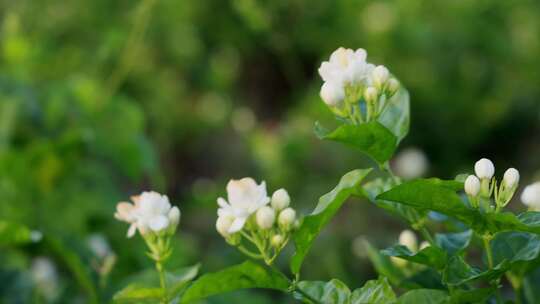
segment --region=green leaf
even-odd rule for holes
[[[418,289],[412,290],[407,292],[400,297],[397,302],[399,304],[445,304],[450,303],[450,298],[446,291],[433,289]]]
[[[401,270],[392,263],[390,259],[386,256],[380,254],[380,251],[375,248],[366,240],[362,240],[362,245],[363,245],[370,260],[378,274],[382,276],[387,277],[392,283],[397,285],[403,280],[405,276]]]
[[[156,303],[160,302],[163,298],[163,294],[161,288],[150,288],[140,284],[131,284],[114,295],[113,300],[116,303]]]
[[[282,273],[267,267],[263,266],[252,261],[246,261],[244,263],[230,267],[214,273],[205,274],[195,281],[192,284],[185,292],[182,297],[182,303],[186,303],[192,301],[205,298],[214,295],[241,289],[252,288],[259,288],[274,289],[283,291],[287,291],[289,285],[289,281]]]
[[[387,200],[405,204],[420,210],[431,210],[436,211],[454,218],[464,223],[480,234],[488,232],[492,234],[503,231],[520,231],[525,232],[540,233],[540,225],[535,224],[537,219],[537,214],[525,214],[520,217],[516,217],[513,213],[508,212],[496,213],[481,213],[478,209],[473,209],[464,203],[456,192],[462,189],[463,184],[455,181],[444,181],[436,179],[420,179],[401,184],[388,191],[381,194],[376,198],[379,200]]]
[[[349,125],[345,124],[340,126],[333,131],[328,131],[317,122],[315,125],[314,131],[318,138],[326,140],[330,140],[342,143],[350,146],[359,150],[381,164],[390,159],[394,153],[397,146],[397,139],[390,131],[380,123],[375,121],[365,123],[358,125]]]
[[[410,107],[409,94],[406,89],[402,87],[396,94],[389,99],[389,103],[386,109],[381,115],[378,120],[378,121],[393,133],[397,138],[399,143],[408,133],[410,122]]]
[[[492,250],[494,264],[499,264],[508,261],[512,263],[517,262],[534,260],[540,255],[540,236],[534,234],[519,232],[501,232],[503,233],[498,233],[490,243]]]
[[[351,292],[347,286],[342,282],[336,279],[334,279],[328,282],[316,281],[302,281],[297,284],[297,288],[303,292],[295,292],[295,297],[300,300],[310,303],[314,300],[321,304],[348,304]]]
[[[391,287],[389,283],[387,278],[381,277],[377,280],[370,280],[362,287],[353,291],[350,302],[352,304],[377,303],[391,303],[396,300],[396,296]]]
[[[401,217],[406,220],[409,224],[413,225],[422,221],[427,215],[427,211],[420,211],[406,205],[390,201],[380,200],[376,199],[378,195],[382,193],[391,189],[395,184],[392,178],[382,179],[384,178],[377,178],[367,183],[363,186],[364,192],[365,197],[369,199],[373,203],[377,206],[397,216]]]
[[[465,231],[456,233],[436,234],[435,237],[435,241],[438,246],[446,251],[449,255],[453,255],[458,253],[462,251],[469,246],[471,240],[473,235],[473,231],[469,229]]]
[[[185,289],[190,282],[197,276],[201,264],[196,264],[196,265],[179,269],[173,272],[166,272],[166,278],[168,289],[168,297],[171,299],[176,297],[180,295]]]
[[[23,225],[13,222],[4,221],[0,221],[0,245],[16,245],[28,243],[32,241],[32,233],[30,229]]]
[[[363,170],[357,169],[346,174],[342,177],[338,185],[330,192],[320,198],[318,204],[312,213],[304,218],[300,227],[293,236],[296,248],[296,252],[291,259],[290,268],[293,273],[299,273],[302,263],[313,243],[313,242],[320,232],[337,212],[345,201],[353,194],[357,194],[359,185],[363,180],[372,170],[368,169]]]
[[[454,289],[451,296],[451,303],[485,303],[488,298],[492,296],[496,289],[495,287],[490,287],[488,288],[477,288],[469,290]]]
[[[504,274],[504,272],[508,270],[510,265],[507,261],[499,264],[492,269],[483,271],[477,268],[473,267],[466,263],[461,255],[457,255],[450,257],[447,265],[443,271],[443,281],[449,285],[461,285],[469,282],[484,279],[482,280],[491,281],[499,277]]]
[[[397,257],[413,262],[429,266],[437,269],[441,269],[445,267],[447,259],[447,255],[445,251],[435,246],[429,246],[415,253],[411,252],[406,246],[401,245],[398,245],[382,250],[381,253],[388,256],[392,256]]]

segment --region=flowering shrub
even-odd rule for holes
[[[424,173],[427,162],[425,156],[414,150],[397,157],[398,169],[408,181],[404,181],[392,172],[389,163],[399,143],[407,135],[409,123],[409,98],[407,92],[385,66],[368,63],[366,50],[338,48],[321,66],[319,72],[324,82],[320,91],[321,98],[341,123],[335,130],[329,131],[317,123],[314,130],[319,138],[339,142],[355,148],[370,157],[377,164],[376,168],[358,169],[345,174],[335,188],[321,198],[312,213],[300,216],[290,207],[291,199],[285,189],[279,189],[269,196],[264,181],[259,184],[251,177],[229,181],[226,188],[227,198],[218,198],[216,229],[226,242],[247,256],[248,261],[213,273],[205,274],[195,280],[197,266],[193,266],[180,277],[169,275],[162,265],[171,254],[169,243],[179,221],[180,211],[171,206],[167,198],[154,192],[146,192],[133,198],[134,204],[119,203],[115,217],[131,224],[127,235],[131,238],[137,229],[145,240],[160,277],[160,287],[129,286],[115,296],[116,301],[148,300],[186,303],[221,293],[244,288],[265,288],[283,291],[306,303],[326,304],[385,303],[474,303],[492,301],[505,302],[500,291],[503,277],[513,286],[515,302],[523,302],[524,275],[533,268],[540,255],[540,213],[531,211],[540,207],[540,186],[537,182],[524,189],[521,199],[531,210],[517,215],[502,210],[509,204],[517,190],[520,178],[518,170],[510,167],[499,182],[495,176],[495,165],[488,159],[482,158],[474,166],[474,175],[459,175],[455,180],[425,179],[414,178]],[[375,205],[405,220],[423,239],[419,245],[415,231],[407,230],[400,233],[398,245],[379,251],[365,240],[364,247],[380,276],[377,280],[368,281],[364,286],[353,290],[337,279],[326,281],[305,281],[301,279],[302,264],[316,237],[350,196],[365,197]],[[289,262],[291,277],[272,265],[291,239],[296,249]],[[468,255],[475,247],[481,248],[484,257],[481,262]],[[429,228],[435,226],[447,227],[450,231],[433,235]],[[365,182],[374,169],[381,170],[382,176]],[[420,169],[408,168],[413,161]]]
[[[517,304],[526,301],[536,304],[539,299],[524,291],[525,276],[536,268],[540,259],[540,211],[540,183],[534,183],[523,190],[521,200],[531,210],[517,214],[503,210],[516,194],[520,179],[519,171],[514,168],[507,169],[500,181],[495,176],[495,164],[484,157],[473,166],[474,175],[459,175],[453,180],[415,178],[426,170],[410,170],[403,162],[415,162],[427,166],[425,156],[410,152],[397,158],[405,181],[394,174],[389,164],[399,143],[407,135],[409,126],[409,96],[406,90],[386,67],[367,62],[367,51],[339,48],[321,65],[319,72],[324,82],[319,95],[340,123],[331,131],[316,123],[315,132],[319,138],[345,144],[362,152],[374,161],[374,168],[356,169],[345,174],[333,190],[322,196],[311,214],[300,215],[290,206],[292,201],[286,189],[277,189],[269,197],[265,181],[258,183],[250,177],[229,181],[226,188],[227,198],[217,198],[216,230],[228,243],[246,256],[246,262],[198,277],[199,265],[174,270],[168,269],[167,261],[175,254],[171,242],[180,222],[180,208],[171,205],[167,196],[154,192],[144,192],[129,202],[118,202],[114,218],[129,224],[127,238],[135,237],[137,230],[148,248],[147,256],[156,264],[150,279],[129,285],[114,295],[115,302],[187,303],[234,290],[250,288],[263,288],[281,291],[305,303],[324,304],[393,303],[504,303],[510,295]],[[362,245],[380,276],[355,290],[337,279],[318,281],[303,280],[301,275],[303,263],[318,235],[333,218],[348,198],[354,196],[361,197],[407,222],[411,227],[400,234],[396,245],[379,251],[366,240]],[[106,243],[94,236],[88,242],[98,258],[96,267],[105,279],[116,259]],[[5,242],[26,242],[35,238],[35,233],[23,227],[0,222],[0,234]],[[34,279],[42,286],[52,285],[57,272],[50,261],[38,259],[32,268],[41,269]],[[283,272],[273,264],[291,240],[296,250],[289,260],[289,271]],[[512,295],[501,294],[505,279],[515,291]],[[43,293],[43,298],[55,298],[55,293]],[[380,171],[377,177],[369,179],[374,171]],[[446,232],[432,233],[433,228]]]

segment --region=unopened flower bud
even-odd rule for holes
[[[483,179],[490,179],[493,177],[495,169],[494,165],[490,160],[486,158],[481,159],[475,163],[475,172],[478,178]]]
[[[274,192],[271,199],[271,206],[277,211],[283,210],[284,209],[288,207],[290,203],[290,197],[288,193],[285,189],[282,188]]]
[[[256,213],[256,222],[259,227],[264,230],[269,229],[272,227],[275,221],[275,217],[276,217],[274,209],[271,208],[267,206],[264,206],[259,209]]]
[[[345,96],[345,92],[343,87],[341,84],[334,82],[324,82],[321,88],[320,92],[320,96],[323,100],[328,106],[333,107],[339,106],[340,103],[344,100]]]
[[[518,183],[520,178],[520,175],[518,170],[514,168],[509,168],[504,174],[503,180],[504,182],[506,187],[511,188],[515,187]]]
[[[234,220],[234,218],[230,216],[219,216],[216,222],[216,229],[222,236],[226,238],[230,236],[229,230]]]
[[[430,243],[426,241],[423,241],[420,243],[419,250],[422,250],[430,246]]]
[[[374,85],[378,88],[382,88],[384,84],[385,84],[389,77],[389,73],[388,69],[384,66],[380,65],[376,67],[375,68],[372,73],[373,81]]]
[[[271,245],[276,248],[278,248],[282,245],[284,240],[283,236],[278,234],[279,235],[274,235],[271,239]]]
[[[399,237],[399,244],[407,247],[412,251],[416,251],[417,247],[417,239],[414,233],[410,230],[406,229],[407,230],[402,231]]]
[[[368,87],[364,92],[364,97],[366,101],[370,103],[374,103],[377,101],[378,97],[378,90],[374,87]]]
[[[540,210],[540,182],[536,182],[526,187],[525,188],[522,193],[521,197],[522,203],[530,207],[534,210]]]
[[[287,209],[282,210],[279,215],[278,218],[278,223],[281,228],[285,230],[290,230],[293,226],[296,220],[296,212],[294,209],[290,208],[285,208]]]
[[[173,229],[176,229],[180,221],[181,214],[179,208],[175,206],[171,208],[168,214],[169,223],[172,228],[173,226]]]
[[[464,188],[466,193],[471,196],[475,197],[479,194],[481,186],[479,179],[475,176],[473,175],[469,175],[465,181]]]
[[[394,95],[398,90],[400,85],[396,78],[391,78],[388,80],[387,87],[389,95]]]

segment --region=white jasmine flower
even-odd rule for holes
[[[429,162],[424,152],[416,148],[407,148],[402,151],[397,155],[393,164],[395,168],[397,175],[402,177],[405,179],[412,179],[420,177],[424,175],[428,169],[429,165]]]
[[[222,236],[226,238],[230,235],[229,230],[234,220],[233,216],[224,215],[219,217],[218,218],[216,222],[216,229]]]
[[[114,216],[119,220],[130,223],[131,225],[128,231],[128,237],[132,237],[135,233],[137,229],[143,235],[150,231],[157,233],[162,231],[169,227],[170,223],[169,216],[174,220],[177,212],[179,221],[179,211],[177,207],[171,209],[171,205],[167,196],[152,191],[150,192],[143,192],[141,195],[132,197],[134,204],[132,204],[125,202],[120,202],[117,206],[117,210]]]
[[[475,163],[475,172],[478,178],[483,179],[490,179],[493,177],[495,170],[494,164],[490,160],[486,158],[481,159]]]
[[[377,101],[378,97],[378,90],[374,87],[368,87],[364,92],[364,97],[367,102],[374,103]]]
[[[473,175],[469,175],[465,181],[464,186],[465,192],[469,195],[475,197],[479,194],[481,186],[480,181],[477,177]]]
[[[398,80],[394,78],[390,78],[387,83],[387,88],[390,95],[394,95],[397,91],[398,90],[400,85]]]
[[[273,208],[277,211],[283,210],[284,209],[288,207],[290,203],[290,197],[288,193],[285,189],[281,188],[281,189],[275,191],[272,196],[271,200],[271,204]]]
[[[366,62],[367,52],[363,49],[359,49],[355,51],[351,49],[347,49],[340,47],[331,54],[329,61],[323,61],[318,71],[320,75],[325,82],[332,82],[342,87],[347,83],[354,83],[367,82],[370,74],[374,67],[374,66]]]
[[[378,88],[382,88],[389,78],[390,73],[386,67],[382,65],[376,66],[372,73],[373,80],[373,84]]]
[[[540,210],[540,182],[537,182],[527,186],[523,191],[521,197],[522,202],[529,207],[534,210]]]
[[[30,272],[32,279],[41,294],[45,297],[48,302],[52,301],[57,298],[59,291],[59,279],[57,270],[55,265],[49,258],[45,257],[36,257],[32,262]]]
[[[286,230],[290,230],[293,226],[295,224],[296,218],[296,212],[294,209],[290,208],[285,208],[287,209],[282,210],[279,215],[278,218],[278,224],[282,229]]]
[[[109,245],[109,244],[104,236],[100,234],[92,234],[88,237],[87,242],[88,246],[93,253],[98,257],[100,258],[104,258],[112,253],[111,249]]]
[[[339,106],[344,99],[345,95],[344,87],[336,81],[327,81],[323,83],[320,92],[320,96],[323,101],[329,106],[336,107],[334,106]]]
[[[262,206],[256,213],[256,222],[259,227],[264,230],[271,229],[275,221],[276,215],[275,210],[270,207],[266,206]]]
[[[278,235],[274,235],[271,240],[271,245],[276,248],[280,247],[283,243],[284,239],[282,235],[276,234]]]
[[[410,250],[414,252],[415,251],[416,251],[418,247],[417,239],[414,233],[410,230],[406,229],[407,230],[402,231],[399,237],[399,244],[405,246]]]
[[[266,185],[264,181],[259,185],[251,178],[245,178],[238,180],[230,180],[227,186],[228,202],[222,198],[218,198],[217,202],[219,206],[218,213],[218,217],[227,216],[232,216],[234,219],[227,233],[234,233],[240,231],[243,227],[249,216],[254,213],[260,208],[266,205],[270,202],[270,198],[267,196]]]
[[[512,188],[518,184],[520,177],[519,171],[518,170],[514,168],[511,168],[507,170],[506,171],[504,174],[503,180],[506,186],[507,187]]]

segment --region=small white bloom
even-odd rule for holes
[[[277,248],[281,246],[283,243],[284,239],[282,235],[276,234],[278,235],[274,235],[271,240],[271,244],[272,246]]]
[[[88,246],[93,253],[98,257],[103,259],[104,258],[112,253],[111,249],[109,245],[109,244],[104,236],[100,234],[92,234],[88,237],[87,242]]]
[[[288,207],[290,203],[290,197],[288,193],[285,189],[281,188],[273,193],[271,200],[271,204],[273,208],[277,211],[283,210],[284,209]]]
[[[481,159],[475,163],[475,172],[478,178],[483,179],[490,179],[493,177],[495,170],[494,163],[493,165],[492,161],[486,158]]]
[[[169,227],[170,222],[168,216],[169,212],[171,209],[171,205],[167,196],[153,191],[149,192],[143,192],[141,195],[132,197],[134,204],[132,204],[125,202],[120,202],[117,206],[117,210],[114,216],[119,220],[130,223],[131,225],[128,231],[128,237],[132,237],[138,229],[141,234],[145,234],[150,231],[157,233],[164,230]]]
[[[296,212],[294,209],[290,208],[286,208],[279,213],[278,219],[278,223],[281,228],[285,230],[290,230],[295,223],[296,217]]]
[[[275,221],[276,213],[275,215],[275,210],[270,207],[266,206],[262,206],[256,213],[256,222],[259,227],[264,230],[271,229]]]
[[[230,180],[227,186],[228,202],[222,198],[218,198],[217,202],[219,206],[218,213],[218,217],[226,216],[230,216],[234,218],[234,221],[229,229],[228,233],[234,233],[240,231],[243,227],[249,216],[254,213],[260,208],[266,205],[270,202],[270,198],[267,196],[266,185],[264,181],[259,185],[251,178],[245,178],[238,180]]]
[[[374,103],[377,101],[378,97],[378,90],[374,87],[369,87],[365,89],[364,93],[364,97],[366,101],[370,103]]]
[[[389,73],[388,69],[384,66],[380,65],[376,67],[375,68],[372,73],[373,81],[374,85],[379,88],[382,88],[383,86],[389,78]]]
[[[510,188],[511,188],[517,185],[519,181],[520,177],[519,171],[518,170],[514,168],[511,168],[507,170],[506,171],[504,174],[503,180],[506,186]]]
[[[407,230],[402,231],[399,237],[399,244],[405,246],[410,250],[414,252],[418,248],[417,245],[417,239],[414,233],[410,230],[406,229]]]
[[[479,179],[474,175],[469,175],[465,181],[464,186],[465,192],[469,195],[475,197],[479,194],[481,186]]]
[[[218,217],[218,218],[216,222],[216,229],[223,237],[227,237],[230,235],[229,230],[234,220],[234,217],[226,215]]]
[[[397,175],[402,177],[405,179],[412,179],[420,177],[424,175],[428,169],[429,166],[429,162],[424,152],[419,149],[415,148],[407,148],[402,151],[397,155],[393,164],[395,168]]]
[[[179,224],[181,215],[181,213],[178,207],[175,206],[171,208],[168,214],[168,218],[171,226],[175,227]]]
[[[49,258],[45,257],[36,257],[33,261],[30,269],[30,273],[33,281],[36,285],[40,292],[46,299],[46,300],[51,302],[56,299],[59,293],[59,279],[57,270],[55,265]]]
[[[522,202],[534,210],[540,210],[540,182],[537,182],[527,186],[523,191],[521,197]]]
[[[332,107],[337,106],[344,100],[345,96],[345,92],[343,86],[337,82],[333,81],[328,81],[323,83],[320,92],[320,96],[327,105]]]
[[[388,85],[387,87],[390,94],[391,95],[395,94],[399,88],[400,85],[398,80],[394,78],[390,78],[388,81]]]

